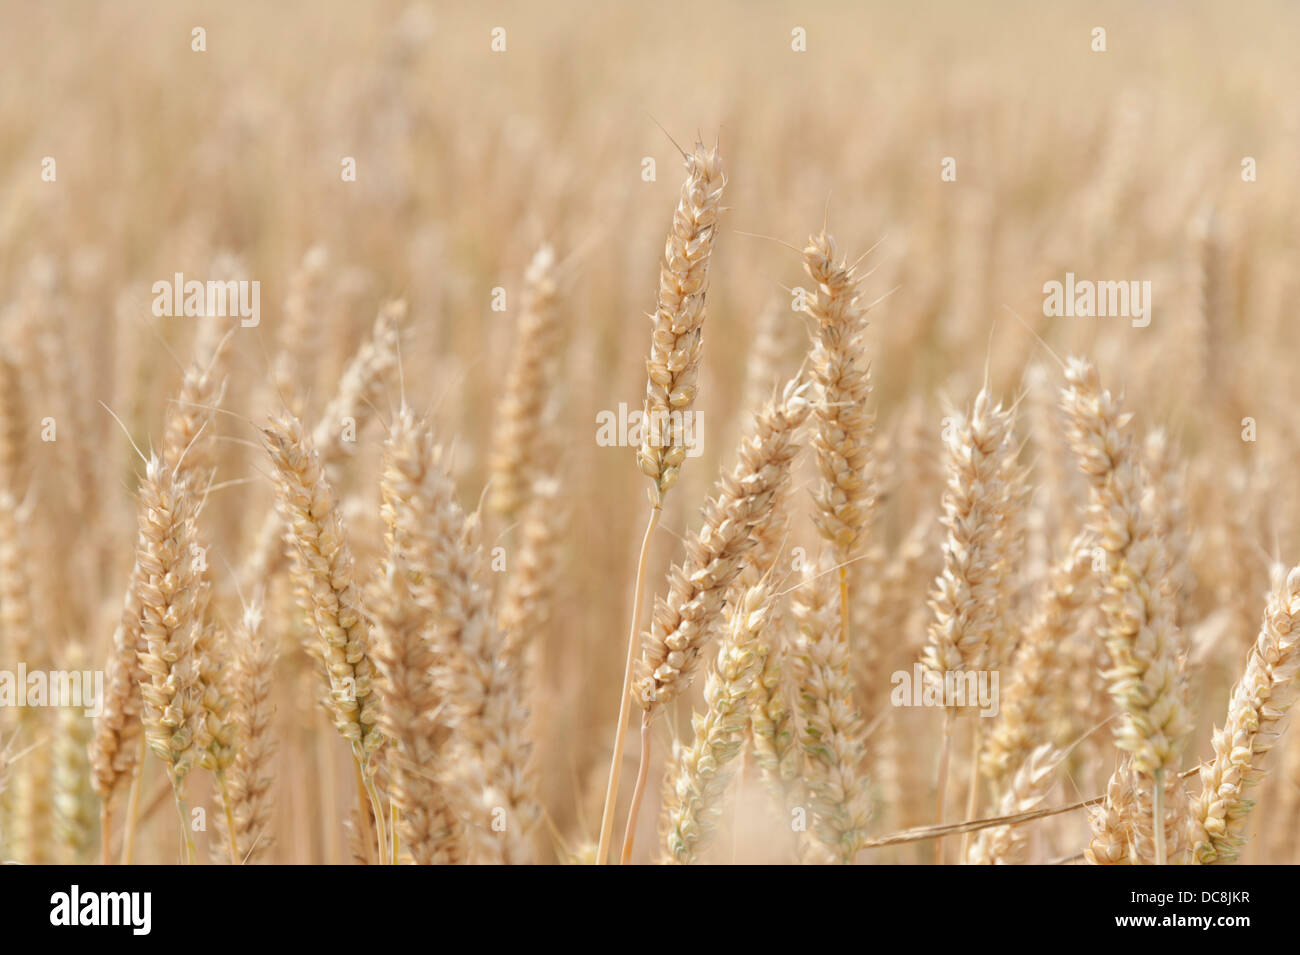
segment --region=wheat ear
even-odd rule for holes
[[[111,832],[111,799],[119,783],[136,770],[140,749],[135,742],[141,728],[139,688],[145,679],[139,665],[139,654],[146,649],[140,630],[139,577],[141,571],[138,562],[133,565],[124,600],[123,611],[114,632],[107,670],[105,697],[90,745],[93,787],[101,800],[102,861],[107,862]],[[225,389],[219,373],[228,338],[223,338],[211,348],[201,347],[185,373],[178,396],[167,415],[164,430],[162,462],[173,474],[175,483],[201,493],[210,482],[213,471],[210,437],[203,432],[208,428]],[[128,819],[128,833],[134,829],[134,819]],[[201,699],[208,695],[201,689]]]
[[[797,790],[796,779],[802,766],[802,753],[796,731],[790,672],[790,656],[783,602],[779,594],[770,599],[765,625],[760,632],[757,650],[761,665],[749,696],[750,723],[749,735],[764,784],[781,810],[788,808]],[[752,587],[775,575],[779,559],[786,545],[791,523],[790,503],[791,493],[787,487],[775,496],[771,518],[754,530],[755,545],[740,578],[740,586]]]
[[[1054,783],[1053,774],[1065,754],[1047,742],[1034,748],[1016,769],[1000,802],[998,814],[1003,816],[1026,812],[1037,808],[1048,796]],[[1028,845],[1028,835],[1025,826],[998,826],[982,830],[965,857],[968,864],[987,865],[1008,865],[1024,863]]]
[[[1117,772],[1135,772],[1138,804],[1134,848],[1140,862],[1178,860],[1185,850],[1186,795],[1178,776],[1180,752],[1191,722],[1186,700],[1185,650],[1176,620],[1175,596],[1167,581],[1168,559],[1147,499],[1148,488],[1134,439],[1125,429],[1131,418],[1109,392],[1101,389],[1096,369],[1084,359],[1070,359],[1060,403],[1067,416],[1069,441],[1091,490],[1089,527],[1106,556],[1106,568],[1099,591],[1104,624],[1103,636],[1110,659],[1110,690],[1122,714],[1115,741],[1132,759]]]
[[[488,499],[491,509],[509,523],[518,519],[524,511],[533,483],[545,473],[545,443],[551,415],[548,409],[549,395],[558,375],[563,339],[557,296],[555,252],[549,245],[543,245],[534,255],[525,272],[522,307],[516,329],[514,350],[498,407],[490,460],[491,482]]]
[[[140,690],[143,701],[142,719],[149,748],[163,761],[172,784],[189,862],[194,860],[194,848],[184,796],[184,780],[200,757],[195,742],[195,724],[201,701],[195,646],[204,623],[205,588],[200,585],[193,562],[197,547],[194,492],[177,483],[175,472],[155,456],[149,459],[140,489],[139,522],[137,598],[140,608],[140,632],[144,647],[138,657],[145,680]]]
[[[947,530],[943,569],[933,584],[930,601],[934,613],[922,657],[927,679],[942,681],[950,674],[987,667],[995,652],[1000,613],[1004,608],[1004,577],[1008,573],[1009,517],[1017,486],[1007,479],[1019,451],[1013,434],[1014,414],[995,402],[986,387],[979,392],[968,415],[950,423],[945,433],[948,479],[943,501],[943,523]],[[947,785],[947,772],[954,722],[954,708],[945,705],[944,730],[937,779],[937,821],[942,825]],[[942,859],[942,839],[935,839],[936,859]]]
[[[287,528],[285,540],[293,555],[291,575],[301,603],[319,637],[318,650],[329,686],[329,702],[336,729],[351,745],[361,781],[377,827],[382,829],[383,816],[374,786],[374,755],[383,744],[373,698],[373,665],[369,653],[369,633],[355,577],[354,562],[332,488],[326,478],[318,455],[297,417],[287,414],[273,418],[261,432],[274,469],[278,506]],[[381,861],[385,861],[388,840],[377,832]]]
[[[1001,790],[1035,750],[1041,740],[1054,736],[1051,711],[1053,702],[1069,691],[1064,650],[1076,613],[1087,593],[1086,587],[1090,556],[1086,550],[1087,536],[1081,535],[1075,537],[1050,570],[1036,610],[1013,658],[1011,679],[1000,695],[998,714],[992,731],[986,740],[981,757],[983,772]]]
[[[227,774],[236,861],[245,864],[255,861],[269,850],[272,844],[272,789],[276,748],[272,725],[275,708],[272,700],[273,680],[278,653],[275,641],[263,630],[260,604],[253,603],[245,609],[235,640],[232,719],[236,730],[236,751]]]
[[[274,401],[283,403],[292,413],[300,416],[306,412],[305,382],[310,382],[314,364],[314,346],[319,337],[319,323],[323,296],[323,286],[329,263],[328,251],[322,245],[309,248],[290,277],[289,290],[284,303],[284,316],[277,342],[277,353],[272,366],[271,379],[275,389]]]
[[[641,472],[651,479],[650,510],[638,558],[623,680],[598,844],[598,865],[608,862],[630,707],[630,694],[637,651],[649,547],[660,518],[665,493],[675,484],[688,451],[687,422],[693,411],[702,352],[702,337],[709,268],[725,180],[719,153],[700,144],[685,159],[687,174],[665,245],[647,367],[647,382],[637,462]],[[625,833],[623,857],[630,855],[636,815],[648,771],[649,752],[643,744],[636,787]],[[642,744],[649,743],[649,733],[643,724]]]
[[[94,725],[81,707],[65,706],[57,714],[58,733],[54,740],[53,800],[63,861],[70,864],[85,864],[90,861],[96,822],[96,796],[90,785],[89,744]],[[85,652],[75,643],[68,651],[65,667],[75,672],[85,670]]]
[[[1253,805],[1246,792],[1264,775],[1262,763],[1284,729],[1283,720],[1300,691],[1300,567],[1293,568],[1271,593],[1256,642],[1248,655],[1243,675],[1233,689],[1224,726],[1213,733],[1214,759],[1200,766],[1201,792],[1192,805],[1196,839],[1194,850],[1195,860],[1202,863],[1233,862],[1244,842],[1245,823]]]
[[[20,506],[26,480],[27,460],[23,390],[19,369],[7,354],[0,354],[0,489],[0,659],[37,667],[42,645],[36,639],[38,628],[32,594],[29,508]],[[12,822],[12,847],[16,856],[25,863],[49,862],[45,849],[50,845],[46,793],[48,789],[48,748],[31,751],[14,769],[10,796],[0,808]],[[0,719],[0,732],[14,732],[26,748],[43,734],[43,713],[33,707],[20,707],[14,713],[13,725],[6,719]]]
[[[855,703],[850,666],[850,650],[844,639],[834,567],[824,559],[818,567],[805,566],[804,577],[793,596],[792,604],[798,632],[791,660],[800,713],[799,738],[805,757],[803,780],[810,798],[815,836],[838,862],[851,865],[866,835],[870,814],[869,790],[861,769],[865,755],[865,730]]]
[[[706,678],[704,694],[706,713],[693,715],[694,738],[690,747],[679,745],[672,761],[670,799],[664,806],[666,861],[684,864],[696,861],[707,845],[722,810],[721,801],[735,770],[735,761],[742,749],[749,717],[748,700],[761,667],[760,642],[770,604],[769,590],[760,584],[745,591],[730,612],[730,624]]]
[[[401,301],[388,302],[380,308],[369,337],[362,345],[341,376],[337,389],[310,435],[312,445],[323,469],[327,469],[349,454],[357,437],[373,416],[376,408],[382,401],[384,390],[398,363],[401,331],[407,317],[406,304]],[[285,552],[279,545],[279,521],[273,512],[266,517],[255,539],[253,550],[245,565],[243,579],[250,587],[261,584],[280,569]]]
[[[816,322],[811,360],[812,377],[816,387],[813,401],[816,426],[812,440],[821,479],[814,492],[813,520],[822,537],[831,545],[839,575],[841,594],[841,623],[848,641],[848,587],[849,563],[860,553],[868,532],[876,496],[876,477],[871,456],[875,419],[867,404],[871,392],[870,367],[866,359],[865,331],[867,327],[865,303],[861,303],[857,270],[839,257],[834,239],[824,231],[811,238],[803,253],[804,268],[817,287],[806,303],[806,311]]]
[[[773,390],[788,377],[787,359],[793,354],[799,324],[778,300],[768,301],[759,314],[753,343],[746,365],[743,403],[741,407],[746,414],[753,414],[760,410]]]
[[[435,686],[435,660],[429,614],[416,606],[409,589],[409,572],[391,548],[371,592],[371,611],[374,619],[375,657],[378,674],[380,726],[394,745],[389,754],[390,782],[388,791],[396,815],[394,837],[417,865],[453,864],[465,861],[464,833],[438,775],[442,770],[444,728],[439,717],[441,699]]]
[[[643,708],[642,721],[643,754],[651,721],[660,709],[690,685],[700,655],[721,620],[723,605],[778,507],[790,479],[791,468],[799,450],[798,431],[810,412],[804,385],[792,379],[757,417],[753,433],[741,442],[738,461],[731,473],[724,476],[703,509],[703,524],[695,537],[687,540],[685,561],[670,568],[667,597],[657,599],[638,668],[636,695]],[[637,808],[648,769],[647,757],[642,758],[621,857],[626,862],[630,857]]]
[[[450,761],[462,768],[461,786],[471,790],[471,803],[462,807],[475,822],[469,829],[478,861],[527,862],[532,858],[531,833],[540,816],[521,677],[506,651],[506,638],[495,622],[475,517],[466,516],[455,500],[455,490],[442,455],[426,429],[417,427],[409,409],[402,407],[394,421],[385,468],[385,518],[391,529],[394,552],[402,558],[415,602],[434,613],[433,641],[438,654],[438,687],[448,704],[447,718],[464,758]]]
[[[730,473],[724,475],[703,510],[703,522],[698,532],[687,540],[684,561],[670,570],[667,594],[658,600],[640,662],[635,697],[648,714],[654,714],[690,685],[700,655],[719,620],[726,593],[745,565],[745,558],[755,543],[755,531],[770,519],[780,493],[788,486],[791,467],[799,451],[798,432],[810,410],[803,385],[791,380],[757,417],[753,431],[741,442],[738,461]]]

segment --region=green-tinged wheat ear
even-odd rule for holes
[[[1140,862],[1178,860],[1186,851],[1187,808],[1185,791],[1178,777],[1180,755],[1192,720],[1187,702],[1186,647],[1177,623],[1176,596],[1168,578],[1169,563],[1158,520],[1144,501],[1149,484],[1134,438],[1127,428],[1131,418],[1109,391],[1102,390],[1096,370],[1088,361],[1073,357],[1067,364],[1061,404],[1067,419],[1067,434],[1079,467],[1090,484],[1089,528],[1107,561],[1098,592],[1111,693],[1122,714],[1115,741],[1131,757],[1117,772],[1135,773],[1134,850]],[[1152,816],[1161,815],[1164,823],[1157,830]]]
[[[672,758],[670,797],[664,808],[666,861],[685,864],[697,861],[723,811],[722,800],[744,743],[749,717],[748,700],[761,668],[760,641],[770,607],[770,592],[763,584],[749,588],[731,609],[729,625],[708,674],[704,694],[706,711],[693,717],[694,737],[690,745],[679,744]]]

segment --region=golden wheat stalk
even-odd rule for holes
[[[687,175],[665,245],[647,369],[647,381],[637,462],[641,472],[651,479],[650,511],[641,544],[633,587],[633,603],[618,715],[599,835],[597,863],[603,865],[608,860],[630,709],[630,694],[635,666],[649,548],[662,511],[664,495],[675,484],[688,451],[688,435],[698,433],[691,420],[702,353],[702,337],[709,266],[726,179],[717,149],[706,150],[701,142],[685,159]],[[637,813],[648,770],[648,732],[643,728],[641,762],[626,829],[622,858],[630,854]]]

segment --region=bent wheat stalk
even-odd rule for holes
[[[1215,759],[1200,766],[1202,790],[1193,807],[1193,819],[1196,826],[1195,861],[1208,865],[1234,861],[1244,841],[1242,834],[1253,804],[1245,794],[1265,774],[1261,763],[1282,733],[1284,719],[1300,691],[1300,567],[1295,567],[1270,595],[1256,643],[1250,650],[1243,675],[1233,690],[1224,727],[1215,731],[1213,741]]]
[[[638,667],[635,695],[643,710],[643,727],[647,726],[659,710],[690,685],[701,654],[720,621],[725,600],[742,571],[763,527],[770,521],[789,482],[791,468],[799,450],[796,433],[808,416],[810,405],[804,396],[807,386],[792,379],[758,416],[753,433],[741,443],[738,463],[722,479],[704,508],[703,527],[687,542],[685,560],[670,570],[667,596],[657,600]],[[624,856],[629,855],[631,840],[625,837]]]

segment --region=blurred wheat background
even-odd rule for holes
[[[945,712],[890,705],[890,675],[920,661],[936,616],[929,599],[945,566],[946,425],[964,419],[981,388],[1009,407],[1026,477],[1006,538],[998,626],[1010,633],[1001,686],[1008,694],[1020,646],[1072,540],[1091,529],[1089,488],[1058,401],[1067,381],[1055,356],[1086,356],[1130,420],[1167,562],[1157,568],[1178,634],[1168,651],[1188,716],[1177,771],[1209,765],[1272,590],[1287,599],[1286,571],[1300,560],[1295,312],[1300,211],[1300,65],[1293,48],[1300,15],[1291,4],[963,4],[579,3],[0,4],[0,636],[0,670],[106,668],[134,585],[145,460],[188,426],[204,470],[187,486],[173,456],[163,476],[190,505],[207,560],[199,636],[231,700],[231,746],[248,745],[240,699],[258,696],[260,767],[235,787],[258,826],[235,855],[285,864],[378,861],[348,742],[335,730],[312,645],[320,622],[300,612],[279,518],[265,547],[281,472],[260,429],[288,409],[334,448],[319,450],[365,606],[387,560],[382,474],[403,403],[444,451],[487,599],[505,615],[512,585],[529,591],[516,683],[529,814],[511,818],[511,861],[594,861],[614,735],[648,484],[634,448],[598,444],[598,414],[642,406],[662,252],[693,143],[718,150],[727,180],[711,256],[697,395],[702,454],[684,461],[647,553],[646,603],[659,593],[760,404],[807,365],[818,322],[791,308],[795,288],[813,289],[800,250],[825,228],[857,274],[868,324],[856,362],[870,368],[872,517],[854,571],[849,696],[860,747],[840,778],[871,811],[859,841],[934,823]],[[179,861],[184,853],[167,766],[152,753],[103,776],[112,812],[102,815],[88,749],[97,724],[72,708],[0,708],[0,857],[24,862]],[[956,719],[945,822],[1076,802],[1106,793],[1125,757],[1115,744],[1104,600],[1089,590],[1064,615],[1040,691],[1035,739],[1056,753],[1023,806],[1003,778],[972,765],[971,718]],[[799,832],[746,742],[732,758],[714,835],[693,859],[748,863],[816,862],[817,825]],[[1237,778],[1269,770],[1256,787],[1224,796],[1248,837],[1243,862],[1300,860],[1300,733],[1225,748]],[[433,861],[496,861],[489,797],[469,790],[496,743],[466,744],[456,719],[425,715],[444,788],[406,774],[414,793],[443,788],[454,827],[487,834]],[[672,740],[691,745],[691,713],[706,711],[701,677],[658,717],[633,861],[671,857]],[[793,551],[816,555],[814,456],[794,459],[790,514],[765,606],[778,619],[764,645],[800,648]],[[1083,861],[1091,816],[1081,808],[1015,826],[1016,840],[947,836],[945,860]],[[259,281],[260,324],[154,315],[152,284],[175,275]],[[1151,282],[1151,320],[1044,316],[1044,284],[1078,278]],[[496,457],[521,342],[533,342],[544,433],[524,435],[524,460]],[[199,860],[230,861],[218,775],[196,765],[184,782]],[[935,839],[852,850],[857,863],[934,862]],[[1179,828],[1218,797],[1219,770],[1185,778]],[[1296,643],[1284,635],[1269,677],[1275,707],[1294,694]],[[328,412],[358,355],[369,361],[351,407],[355,441]],[[620,836],[641,747],[634,704],[616,814]],[[391,828],[395,759],[381,742],[378,813]],[[275,651],[262,694],[232,687]],[[792,777],[814,778],[812,743]],[[1143,861],[1140,832],[1118,854]],[[782,676],[792,709],[806,690]]]

